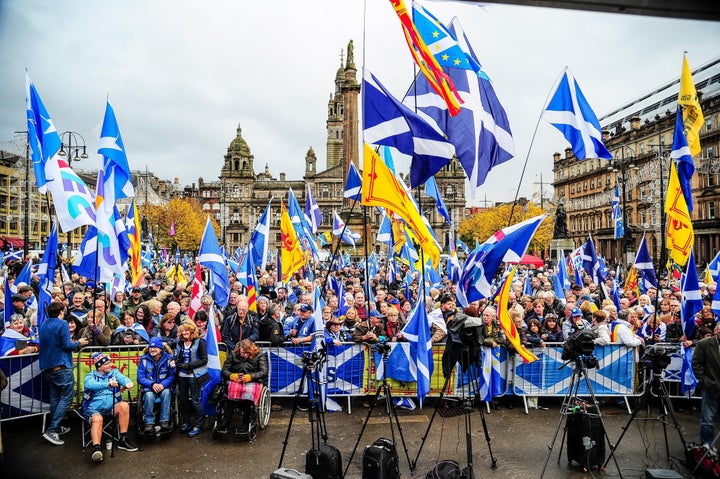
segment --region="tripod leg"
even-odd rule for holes
[[[620,478],[623,479],[622,471],[618,463],[615,453],[615,448],[609,438],[605,425],[600,407],[595,395],[590,381],[587,375],[587,370],[585,367],[582,371],[589,392],[592,399],[592,401],[598,412],[598,417],[602,426],[603,430],[603,434],[606,441],[609,446],[610,451],[610,457],[612,457]]]
[[[386,408],[388,408],[388,415],[394,417],[403,448],[407,459],[411,474],[414,472],[414,466],[410,458],[408,449],[404,437],[401,424],[399,419],[390,388],[386,381],[384,381],[383,388],[386,400]],[[390,426],[393,443],[396,443],[394,431],[392,423],[392,417],[390,417]],[[399,477],[399,469],[397,472]]]
[[[563,421],[566,417],[570,402],[573,395],[573,390],[575,386],[576,378],[576,374],[573,373],[570,386],[563,400],[560,410],[560,417],[554,433],[553,438],[548,446],[548,454],[546,458],[539,478],[542,479],[546,470],[547,466],[552,455],[552,453],[559,431],[562,426]],[[558,464],[559,462],[559,455],[558,457]]]
[[[421,439],[421,443],[419,447],[418,451],[414,459],[411,463],[411,472],[416,468],[418,460],[425,443],[428,436],[434,420],[438,412],[439,407],[443,404],[443,400],[450,382],[451,376],[448,376],[445,380],[441,393],[438,399],[438,402],[432,414],[428,425],[424,434]]]
[[[374,398],[372,400],[362,427],[347,463],[346,469],[343,473],[343,477],[346,476],[353,459],[370,418],[373,410],[378,400],[382,388],[377,388]]]
[[[307,377],[309,373],[307,368],[303,368],[303,372],[301,378],[293,403],[293,407],[291,413],[288,426],[285,437],[283,441],[283,446],[278,466],[278,468],[281,468],[289,439],[290,432],[292,427],[293,421],[298,408],[299,402],[299,398],[302,393],[303,388]]]
[[[497,460],[492,452],[491,441],[488,429],[482,402],[480,400],[480,394],[477,373],[473,381],[471,379],[471,383],[474,388],[474,396],[477,400],[479,413],[489,453],[491,460],[491,468],[497,468]],[[468,412],[467,417],[466,431],[471,431],[470,416],[470,412]],[[470,454],[467,455],[471,458]]]
[[[572,402],[572,398],[577,398],[580,382],[580,376],[576,369],[574,370],[571,380],[571,384],[568,393],[565,398],[566,399],[561,410],[561,414],[566,418]],[[563,428],[563,432],[561,440],[561,446],[558,455],[557,464],[560,464],[562,454],[565,444],[565,440],[567,433],[567,421]]]
[[[675,411],[670,398],[664,382],[661,376],[659,378],[660,385],[659,383],[662,401],[665,405],[666,410],[669,414],[671,418],[673,425],[678,432],[680,440],[683,446],[683,450],[687,450],[687,444],[676,416]],[[669,449],[668,451],[668,461],[670,458]]]

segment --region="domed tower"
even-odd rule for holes
[[[236,137],[230,144],[224,157],[224,164],[221,173],[221,177],[226,178],[244,178],[255,179],[253,163],[254,156],[251,153],[248,145],[242,136],[242,130],[238,124]]]
[[[316,155],[312,147],[310,147],[306,154],[305,161],[306,164],[305,177],[313,176],[316,174],[316,170],[317,160]]]
[[[343,104],[342,85],[344,81],[344,58],[343,51],[341,48],[340,59],[340,66],[337,71],[335,79],[335,91],[331,93],[328,103],[328,118],[326,123],[327,135],[326,155],[327,161],[327,169],[335,167],[341,164],[343,156],[343,119],[344,109]]]

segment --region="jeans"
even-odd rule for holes
[[[170,414],[171,394],[169,389],[165,389],[158,394],[157,394],[152,389],[144,393],[143,397],[144,413],[144,421],[145,425],[150,425],[155,423],[154,411],[153,410],[156,399],[159,399],[160,405],[160,422],[169,422]]]
[[[59,433],[60,423],[64,417],[66,412],[72,401],[74,394],[74,378],[72,369],[66,368],[55,371],[48,369],[43,371],[44,380],[50,384],[50,413],[51,417],[47,432]]]
[[[702,392],[701,418],[700,425],[700,444],[712,444],[714,437],[714,425],[717,414],[720,407],[720,397],[709,397],[704,389]]]
[[[182,418],[184,423],[190,423],[198,427],[202,426],[203,417],[201,399],[201,386],[196,378],[186,377],[179,376],[176,383]],[[194,422],[192,420],[194,415]]]

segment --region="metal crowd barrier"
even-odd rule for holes
[[[50,409],[50,400],[49,387],[44,384],[42,372],[39,367],[39,353],[0,357],[0,367],[8,378],[8,386],[0,394],[0,420],[5,421],[19,418],[39,415],[48,413]]]

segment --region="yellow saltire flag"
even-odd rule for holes
[[[364,144],[364,169],[362,179],[362,206],[379,206],[400,216],[414,233],[421,247],[425,253],[432,261],[433,266],[437,268],[440,256],[440,248],[430,230],[423,220],[420,213],[407,193],[406,189],[389,169],[384,162],[373,150],[369,145]]]
[[[498,319],[501,326],[504,331],[507,338],[525,363],[531,363],[539,358],[523,346],[520,340],[520,336],[510,316],[508,308],[509,294],[512,288],[512,282],[516,272],[518,265],[516,265],[504,280],[496,299],[498,306]]]
[[[715,282],[709,269],[710,268],[706,266],[705,275],[704,281],[706,285],[710,284]]]
[[[287,282],[291,280],[293,274],[305,264],[305,257],[297,237],[292,223],[284,203],[281,203],[281,221],[280,225],[281,237],[281,267],[282,265],[281,278],[281,282]]]
[[[684,55],[679,89],[678,104],[683,107],[682,114],[684,131],[692,157],[698,155],[701,151],[699,136],[700,129],[703,125],[704,119],[688,62],[686,56]]]
[[[634,266],[632,266],[629,271],[626,280],[624,288],[625,291],[629,290],[633,290],[636,296],[640,296],[640,292],[639,289],[637,272]]]
[[[687,264],[690,252],[694,243],[694,232],[691,219],[678,176],[675,164],[672,162],[664,211],[668,215],[667,236],[667,247],[670,253],[670,258],[676,263],[683,267]]]

